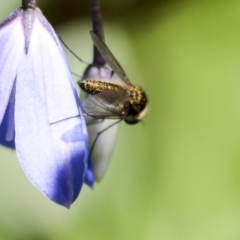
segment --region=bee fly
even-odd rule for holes
[[[90,32],[91,37],[95,45],[101,54],[104,59],[113,71],[113,76],[110,80],[102,79],[97,80],[95,79],[84,79],[79,81],[78,83],[81,89],[89,95],[83,103],[83,108],[86,114],[92,117],[99,119],[119,119],[116,123],[122,120],[129,124],[135,124],[142,120],[146,114],[148,106],[148,102],[146,94],[141,87],[132,85],[124,71],[118,62],[104,42],[100,39],[99,39],[97,35],[92,32]],[[114,124],[113,124],[104,130],[106,130]]]

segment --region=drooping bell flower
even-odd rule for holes
[[[20,163],[27,177],[37,188],[53,201],[66,207],[70,206],[79,194],[84,180],[87,167],[89,151],[88,135],[80,104],[71,75],[66,57],[56,34],[36,4],[36,0],[23,0],[22,7],[12,12],[9,16],[0,26],[0,144],[15,149]]]
[[[91,155],[88,163],[88,167],[89,171],[94,173],[94,181],[100,182],[105,175],[108,169],[111,160],[111,156],[114,149],[117,136],[118,128],[118,124],[113,124],[120,120],[104,119],[97,119],[86,115],[85,117],[87,124],[90,141],[91,150]],[[107,64],[101,66],[94,63],[87,67],[85,71],[82,79],[89,79],[98,81],[99,79],[104,80],[107,82],[111,82],[113,75],[112,71]],[[89,102],[85,103],[84,103],[87,108]],[[95,143],[93,147],[94,140]],[[84,97],[87,98],[87,95]],[[89,106],[92,107],[92,105]]]

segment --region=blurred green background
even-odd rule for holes
[[[79,197],[69,210],[52,203],[28,182],[19,164],[14,152],[0,147],[0,239],[63,240],[109,240],[137,239],[142,240],[240,240],[240,2],[236,0],[221,1],[179,0],[163,1],[155,0],[101,0],[106,42],[124,68],[133,83],[141,85],[147,91],[150,101],[150,110],[142,125],[130,126],[124,123],[120,124],[118,137],[111,164],[105,178],[91,190],[85,185]],[[91,24],[87,0],[59,0],[52,1],[38,0],[38,5],[67,45],[83,59],[92,62],[92,44],[89,34]],[[20,1],[8,1],[0,0],[0,19],[2,20],[14,9],[20,6]],[[81,74],[85,66],[68,53],[73,71]]]

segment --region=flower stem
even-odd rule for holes
[[[90,7],[92,22],[92,29],[95,34],[104,42],[104,34],[102,20],[100,7],[99,0],[89,0],[90,2]],[[106,63],[102,56],[95,46],[94,45],[94,49],[93,64],[95,65],[102,66]]]
[[[25,9],[29,9],[30,8],[35,9],[36,7],[36,0],[22,0],[22,8]]]

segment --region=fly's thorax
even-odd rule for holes
[[[108,90],[112,91],[116,91],[116,90],[120,89],[120,87],[116,85],[111,83],[98,80],[88,79],[84,79],[86,80],[82,80],[78,83],[81,89],[89,94],[94,95],[101,92]]]

